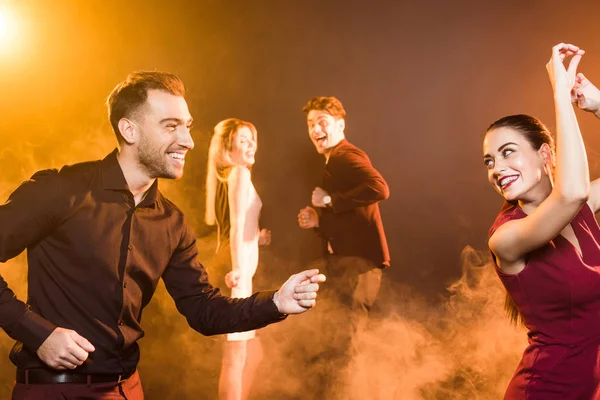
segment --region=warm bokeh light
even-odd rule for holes
[[[8,49],[13,46],[15,37],[16,35],[17,25],[15,16],[11,9],[6,5],[0,4],[0,51]]]

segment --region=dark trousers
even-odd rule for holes
[[[67,383],[41,384],[35,384],[15,383],[12,395],[12,400],[102,400],[144,400],[142,385],[137,370],[131,377],[119,383],[97,383],[93,384]]]
[[[381,285],[382,270],[371,261],[358,257],[329,255],[312,264],[310,268],[318,268],[327,275],[327,280],[321,287],[319,292],[318,305],[311,313],[318,315],[318,351],[314,361],[321,365],[317,373],[321,380],[320,384],[321,388],[319,398],[328,399],[336,398],[334,393],[344,393],[345,379],[346,370],[355,350],[352,340],[357,331],[364,328],[368,320],[368,315],[375,301]]]

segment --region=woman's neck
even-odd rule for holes
[[[543,185],[538,185],[538,188],[535,188],[529,192],[527,197],[518,200],[518,206],[528,215],[532,213],[550,194],[552,191],[552,184],[551,181],[547,188]]]

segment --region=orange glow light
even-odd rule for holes
[[[0,4],[0,50],[4,50],[11,46],[16,33],[16,20],[12,11],[5,5]]]

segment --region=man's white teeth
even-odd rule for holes
[[[179,159],[182,160],[184,159],[184,155],[183,154],[175,153],[171,153],[170,156],[175,159]]]
[[[509,176],[501,179],[499,183],[501,184],[499,185],[503,187],[510,183],[514,181],[519,177],[517,176]]]

